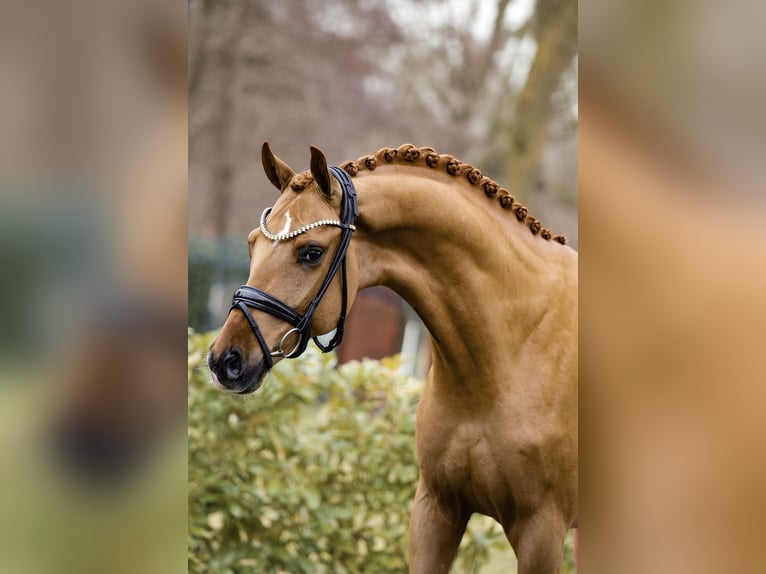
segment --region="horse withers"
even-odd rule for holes
[[[336,167],[328,167],[324,154],[312,146],[310,170],[297,174],[264,144],[261,156],[267,177],[282,193],[248,237],[251,265],[247,284],[238,290],[229,315],[207,358],[217,386],[240,394],[255,391],[275,361],[300,355],[312,336],[323,350],[332,349],[341,341],[346,311],[359,289],[384,284],[400,294],[420,314],[431,335],[433,361],[418,408],[416,441],[420,475],[410,523],[409,562],[410,573],[447,573],[472,513],[489,515],[500,523],[516,553],[520,574],[559,572],[565,535],[577,512],[577,254],[536,219],[505,190],[475,168],[431,149],[408,145],[383,150]]]

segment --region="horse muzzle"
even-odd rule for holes
[[[224,351],[220,356],[216,357],[212,350],[208,354],[208,366],[211,372],[213,382],[219,389],[240,394],[248,394],[254,392],[261,386],[263,379],[268,371],[265,359],[261,359],[256,365],[248,366],[239,347],[233,347]]]

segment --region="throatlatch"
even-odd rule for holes
[[[303,315],[270,294],[258,288],[246,285],[239,287],[235,293],[230,310],[239,309],[245,315],[262,350],[268,371],[273,365],[273,357],[296,358],[305,351],[311,338],[311,318],[339,269],[341,269],[342,289],[341,313],[331,340],[326,344],[318,337],[314,337],[315,344],[325,353],[335,349],[341,342],[343,337],[347,310],[348,297],[346,255],[352,235],[356,228],[354,224],[358,215],[358,203],[355,189],[350,177],[343,169],[331,165],[329,169],[341,186],[341,194],[340,221],[322,220],[283,235],[273,235],[266,227],[266,221],[272,208],[266,208],[261,219],[261,230],[267,238],[277,241],[289,240],[316,227],[324,225],[339,227],[341,231],[340,242],[324,281]],[[249,308],[254,308],[265,312],[294,326],[282,338],[276,351],[270,350]],[[296,345],[287,353],[283,347],[286,340],[293,335],[299,336]]]

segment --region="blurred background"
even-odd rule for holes
[[[123,0],[58,2],[9,0],[0,7],[0,221],[0,571],[11,573],[163,573],[184,571],[186,554],[186,369],[187,50],[186,3],[175,0]]]
[[[766,416],[766,364],[763,351],[766,338],[766,230],[764,219],[766,180],[766,38],[762,29],[766,8],[762,1],[616,2],[608,0],[580,1],[580,96],[579,105],[580,257],[580,566],[585,572],[662,573],[764,572],[763,541],[766,536]]]

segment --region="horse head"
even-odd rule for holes
[[[249,233],[250,274],[246,284],[237,290],[227,320],[210,348],[208,363],[215,383],[221,388],[240,393],[250,393],[257,389],[275,361],[300,355],[312,337],[323,350],[330,350],[341,342],[346,310],[352,303],[358,287],[359,274],[356,255],[350,240],[355,227],[353,222],[358,212],[354,188],[345,172],[329,167],[323,152],[312,146],[309,171],[297,174],[271,151],[266,141],[262,149],[262,162],[268,179],[281,193],[274,207],[263,212],[260,226]]]

